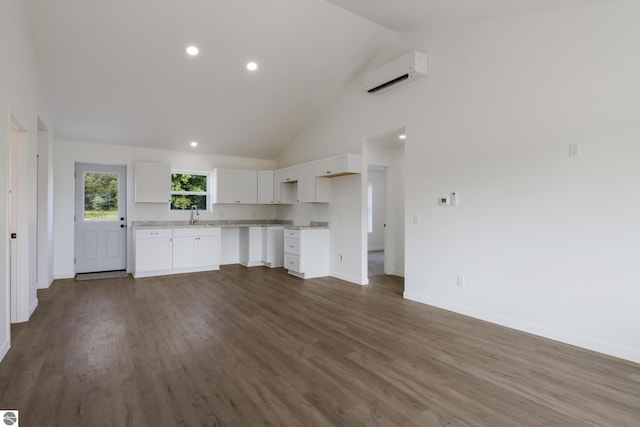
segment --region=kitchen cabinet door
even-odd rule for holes
[[[171,234],[171,230],[161,229],[157,230],[144,230],[136,234],[134,245],[135,249],[134,277],[139,277],[142,275],[150,275],[143,273],[148,273],[156,271],[167,271],[173,268],[172,258],[173,244]]]
[[[173,268],[175,269],[192,268],[196,266],[196,237],[174,237],[173,244]]]
[[[251,170],[237,170],[237,202],[245,204],[257,204],[257,171]]]
[[[233,169],[224,169],[218,168],[213,171],[212,178],[212,203],[223,204],[233,204],[237,203],[238,183],[238,177],[237,170]]]
[[[274,171],[270,170],[263,170],[257,172],[258,189],[258,204],[275,204],[274,193]]]
[[[135,164],[134,199],[136,203],[170,203],[171,199],[171,168],[170,164],[158,163],[139,162]]]
[[[221,241],[220,236],[201,236],[196,241],[196,267],[216,267],[220,265],[220,250],[221,252],[220,243]]]

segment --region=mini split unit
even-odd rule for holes
[[[368,93],[377,95],[406,84],[420,78],[424,77],[427,73],[428,64],[426,55],[415,51],[398,58],[364,75],[364,88]]]

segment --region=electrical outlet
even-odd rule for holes
[[[463,288],[465,287],[465,283],[464,276],[458,275],[457,278],[457,286]]]
[[[343,255],[341,254],[339,254],[339,261],[342,262],[343,260]]]

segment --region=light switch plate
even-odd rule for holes
[[[580,157],[581,153],[581,144],[579,143],[570,143],[569,146],[569,157],[575,158]]]

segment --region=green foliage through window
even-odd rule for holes
[[[118,216],[118,174],[96,173],[85,173],[84,178],[84,219],[89,221],[94,220],[116,220]]]
[[[207,187],[208,179],[207,175],[192,173],[172,173],[171,186],[171,210],[189,210],[194,205],[201,210],[207,210]]]

